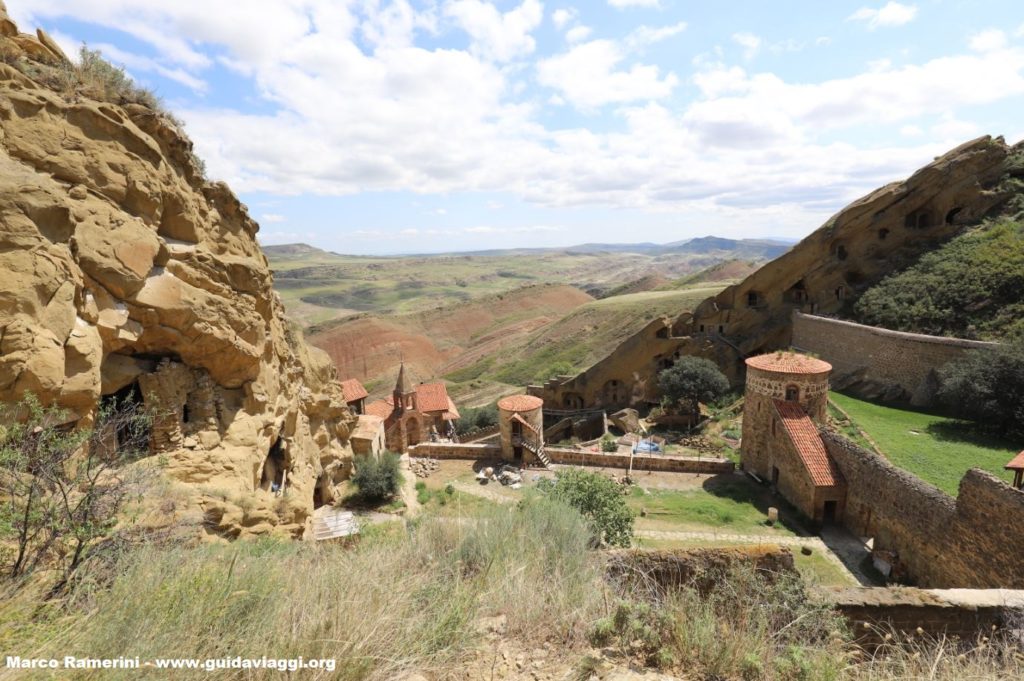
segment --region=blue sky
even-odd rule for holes
[[[882,184],[901,178],[949,148],[981,134],[1003,135],[1014,143],[1024,135],[1024,5],[1019,1],[919,0],[915,2],[684,2],[680,0],[593,0],[589,2],[442,0],[418,2],[375,0],[8,0],[8,9],[23,31],[42,26],[70,52],[84,40],[159,94],[186,125],[213,178],[228,181],[261,224],[260,239],[264,244],[302,241],[339,252],[380,254],[603,242],[671,241],[709,234],[732,237],[803,237],[848,202]]]

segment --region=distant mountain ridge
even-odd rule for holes
[[[421,254],[415,253],[404,254],[410,257],[441,257],[457,255],[468,256],[502,256],[537,253],[575,253],[584,254],[607,253],[636,253],[652,256],[683,253],[701,254],[726,253],[735,258],[774,258],[787,251],[797,240],[771,239],[732,239],[710,235],[662,244],[650,242],[630,243],[587,243],[566,247],[553,247],[493,249]],[[303,243],[262,246],[268,256],[284,257],[293,256],[307,256],[315,254],[340,255]]]

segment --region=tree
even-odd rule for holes
[[[398,493],[402,480],[399,470],[399,455],[389,452],[384,452],[378,457],[368,455],[357,457],[355,461],[355,472],[352,477],[352,483],[357,487],[360,497],[365,501],[371,503],[378,503],[391,499]]]
[[[988,350],[975,350],[948,364],[939,371],[940,387],[937,396],[940,402],[954,414],[980,423],[992,425],[1004,436],[1013,432],[1024,433],[1024,338],[1019,338]]]
[[[127,465],[147,456],[152,417],[138,403],[113,401],[99,407],[92,427],[77,427],[60,408],[43,406],[31,394],[18,404],[3,410],[0,421],[5,424],[0,430],[0,539],[9,541],[14,548],[7,572],[12,579],[28,574],[42,565],[62,567],[62,577],[55,589],[59,589],[90,554],[98,539],[110,533],[118,521],[120,513],[129,499],[141,497],[153,472],[151,467]]]
[[[708,403],[720,397],[730,389],[729,381],[713,362],[707,359],[690,356],[683,356],[674,365],[660,372],[658,376],[659,387],[665,397],[674,405],[678,404],[689,410],[689,413],[696,413],[700,402]]]
[[[553,499],[564,503],[576,509],[588,522],[599,541],[608,545],[626,547],[630,546],[633,529],[634,517],[624,498],[618,485],[603,475],[579,468],[570,468],[557,471],[554,483],[549,480],[540,488]]]

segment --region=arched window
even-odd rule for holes
[[[800,397],[800,391],[798,386],[794,385],[787,385],[785,392],[785,401],[798,401]]]

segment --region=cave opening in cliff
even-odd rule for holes
[[[279,436],[271,446],[263,464],[260,485],[260,489],[277,493],[283,491],[286,483],[287,457],[282,438]]]
[[[840,242],[835,242],[832,246],[831,251],[832,255],[838,260],[843,261],[847,259],[848,255],[848,251],[844,243]]]
[[[327,472],[322,472],[318,477],[315,484],[313,495],[313,505],[314,509],[320,508],[328,503],[327,499],[328,495],[327,491],[329,487],[329,481]]]
[[[786,298],[788,302],[799,304],[807,303],[808,295],[804,280],[802,278],[786,291]]]
[[[152,431],[149,421],[143,417],[146,409],[142,391],[138,381],[133,382],[108,395],[101,396],[100,409],[104,416],[104,422],[110,430],[109,436],[113,437],[118,449],[132,448],[141,451],[149,450]]]
[[[890,230],[886,228],[882,228],[878,230],[878,236],[879,240],[884,240],[889,236]]]
[[[962,207],[956,207],[947,212],[945,219],[945,224],[952,225],[958,215],[963,209]]]

